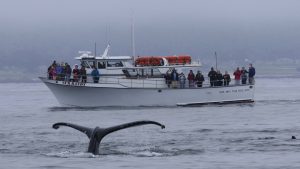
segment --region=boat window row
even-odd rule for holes
[[[104,69],[108,67],[123,67],[124,65],[122,61],[117,61],[119,60],[113,61],[103,61],[87,60],[82,60],[81,63],[81,65],[87,68],[91,68],[95,66],[97,66],[97,69]]]

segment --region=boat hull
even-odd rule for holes
[[[48,80],[45,78],[41,78],[41,79],[51,91],[61,105],[66,106],[88,107],[111,106],[183,106],[200,104],[219,103],[254,102],[254,85],[245,85],[221,87],[186,88],[184,89],[162,88],[129,88],[117,86],[112,87],[97,85],[86,86],[64,84],[61,82],[56,82],[52,80]]]

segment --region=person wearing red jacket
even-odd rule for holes
[[[238,85],[240,84],[241,74],[242,74],[238,66],[236,70],[233,74],[235,77],[235,84]]]
[[[188,75],[189,86],[190,88],[194,87],[194,84],[195,76],[192,70],[191,69]]]

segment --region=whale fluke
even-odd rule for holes
[[[102,139],[107,135],[111,133],[119,130],[128,128],[133,127],[150,124],[157,125],[161,127],[163,130],[165,127],[165,126],[157,122],[153,121],[134,121],[136,122],[132,122],[119,125],[111,127],[106,128],[102,128],[96,127],[94,129],[74,124],[62,122],[56,123],[51,126],[55,129],[57,129],[61,126],[65,126],[73,128],[86,134],[90,140],[89,146],[88,148],[88,152],[92,153],[95,155],[99,154],[99,146]]]
[[[92,128],[89,128],[81,126],[75,124],[61,122],[53,124],[52,128],[53,127],[55,129],[57,129],[61,126],[65,126],[73,128],[84,133],[90,138],[93,130]]]

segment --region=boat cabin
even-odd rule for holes
[[[80,64],[86,68],[87,72],[89,75],[92,71],[93,67],[96,67],[100,71],[102,75],[121,75],[123,74],[122,69],[126,67],[132,67],[132,60],[133,60],[131,56],[109,56],[108,57],[107,52],[104,52],[102,56],[95,56],[91,55],[91,52],[87,51],[82,51],[78,52],[81,54],[80,56],[75,58],[75,59],[80,61]],[[107,51],[107,50],[108,49],[104,50]]]

